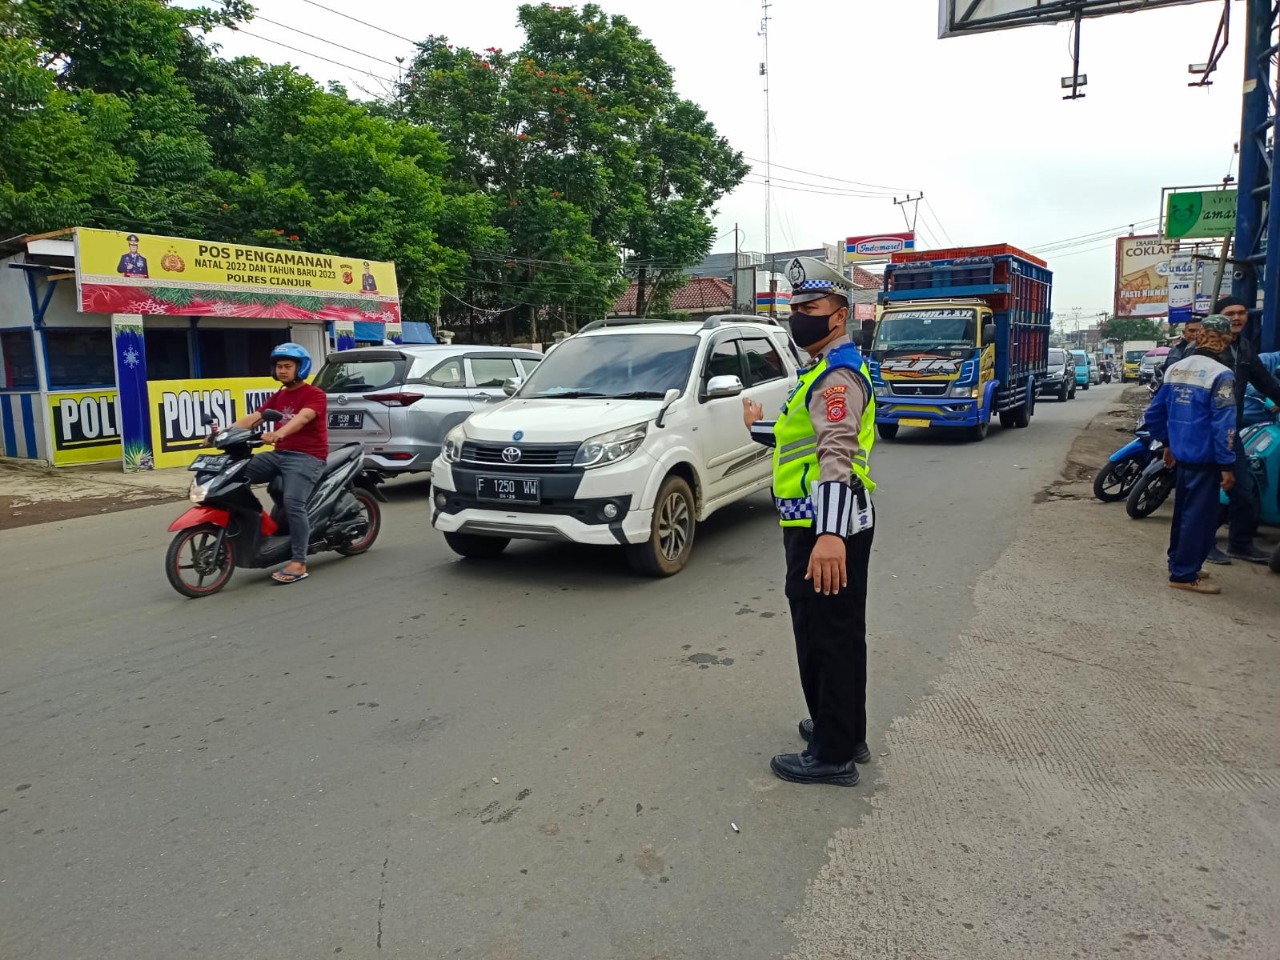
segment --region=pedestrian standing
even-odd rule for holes
[[[1175,345],[1171,347],[1161,370],[1166,371],[1173,365],[1184,358],[1193,354],[1196,348],[1195,337],[1203,318],[1193,315],[1183,324],[1181,338]]]
[[[1236,440],[1235,379],[1233,371],[1222,362],[1231,339],[1231,322],[1221,315],[1206,317],[1196,335],[1196,351],[1166,370],[1162,384],[1145,413],[1145,422],[1153,437],[1165,445],[1164,458],[1167,466],[1177,466],[1176,495],[1168,554],[1169,586],[1203,594],[1220,594],[1220,588],[1207,582],[1209,576],[1201,569],[1213,545],[1220,512],[1219,489],[1230,493],[1236,483]]]
[[[786,562],[785,589],[790,609],[800,677],[809,717],[799,722],[799,734],[809,745],[803,752],[775,755],[770,766],[776,776],[792,782],[855,785],[859,779],[857,764],[871,760],[866,740],[866,593],[874,523],[869,458],[874,440],[874,396],[863,356],[846,334],[851,283],[836,271],[814,258],[795,258],[787,269],[792,288],[790,325],[793,339],[811,357],[776,421],[765,422],[759,403],[744,399],[744,420],[754,439],[773,448],[773,493],[780,518]]]
[[[1263,396],[1280,405],[1280,384],[1260,360],[1251,342],[1243,336],[1248,319],[1248,307],[1242,299],[1224,296],[1215,303],[1215,313],[1225,316],[1231,325],[1232,339],[1221,361],[1233,370],[1235,377],[1236,432],[1244,427],[1246,390],[1251,385]],[[1235,487],[1229,496],[1228,540],[1225,555],[1215,547],[1208,559],[1215,563],[1230,563],[1230,557],[1261,564],[1269,563],[1270,555],[1257,547],[1254,540],[1260,522],[1261,508],[1261,495],[1243,446],[1238,444],[1235,451]]]

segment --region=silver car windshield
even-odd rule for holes
[[[693,334],[650,334],[615,334],[569,338],[551,351],[539,365],[520,392],[521,397],[661,399],[669,389],[685,390],[700,340]]]

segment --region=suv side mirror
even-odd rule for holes
[[[706,388],[706,399],[712,399],[732,397],[740,395],[744,389],[743,383],[739,377],[731,375],[723,375],[710,378]]]
[[[996,336],[996,325],[993,323],[988,323],[983,325],[982,332],[982,339],[984,344],[988,343],[994,340]]]
[[[505,395],[509,397],[514,395],[520,388],[525,380],[521,377],[512,377],[505,381],[502,388]]]
[[[682,391],[676,388],[671,388],[665,393],[661,407],[655,421],[655,426],[659,428],[664,427],[665,416],[672,405],[680,398]]]

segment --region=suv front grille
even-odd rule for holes
[[[506,444],[465,441],[461,453],[461,462],[475,466],[494,466],[506,469],[525,469],[571,468],[578,449],[579,444],[524,444],[512,443]],[[518,459],[507,459],[504,453],[511,450],[519,451]]]

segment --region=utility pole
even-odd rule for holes
[[[765,137],[765,197],[764,230],[765,263],[772,274],[771,221],[771,126],[768,25],[771,18],[769,11],[772,4],[767,0],[762,0],[762,17],[758,35],[763,38],[763,59],[760,64],[760,74],[763,80]]]
[[[894,198],[893,202],[895,206],[901,206],[904,220],[909,231],[914,233],[916,229],[916,225],[918,218],[919,202],[925,197],[922,191],[917,196],[913,197],[909,195],[901,200]],[[906,204],[913,204],[912,213],[908,220],[906,209]]]

